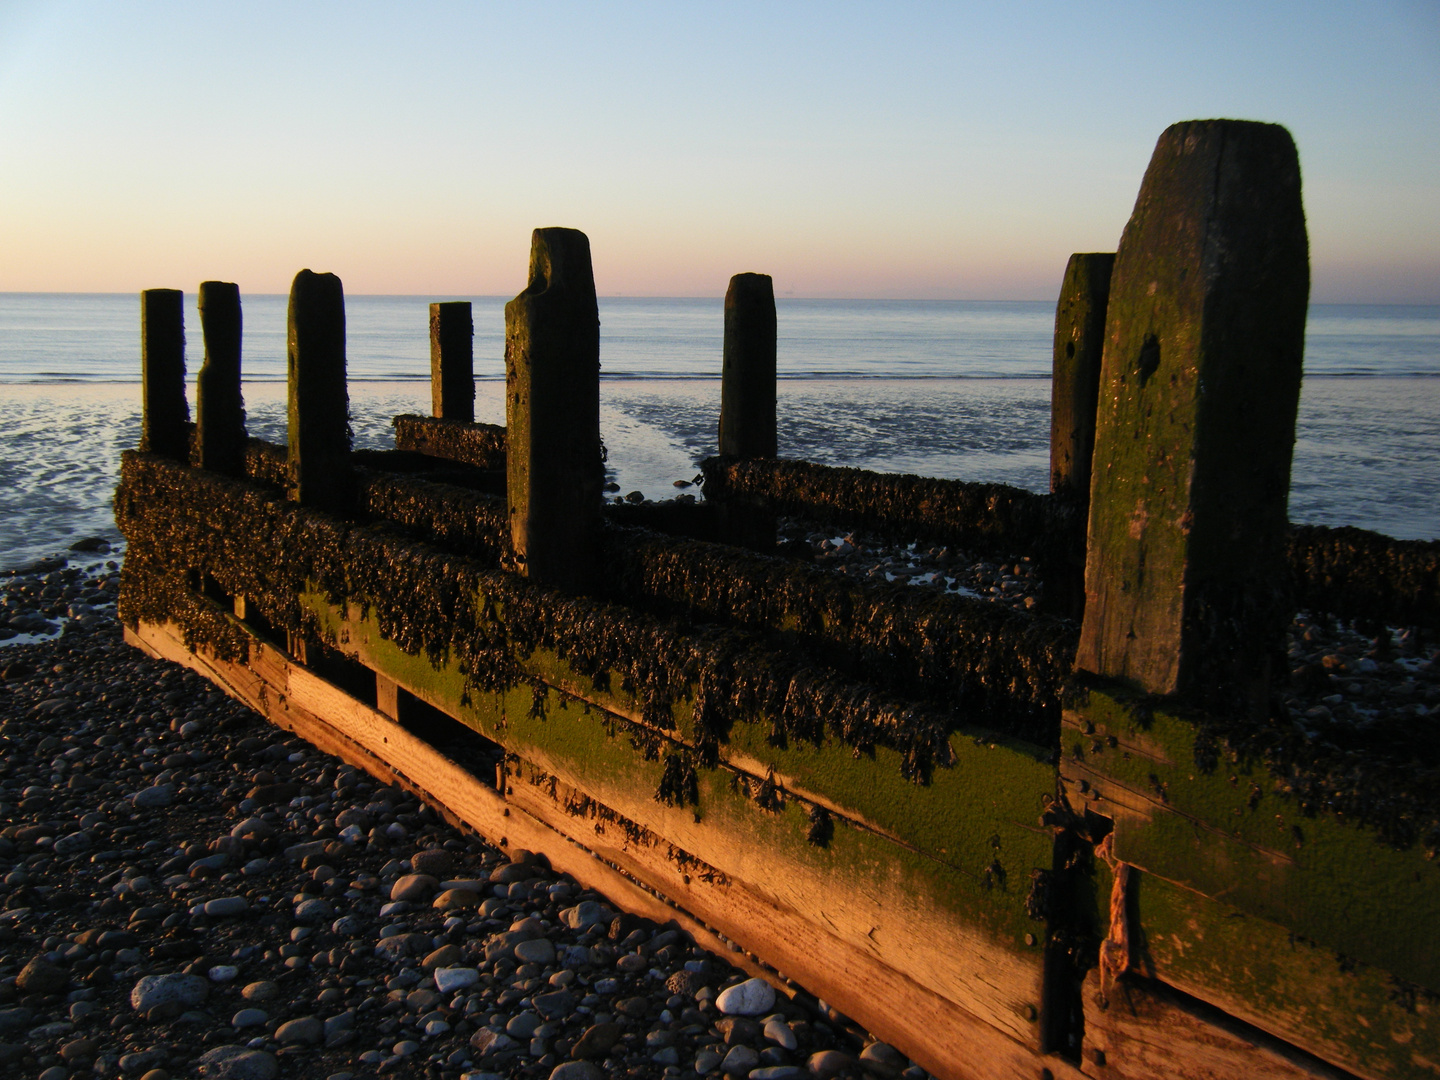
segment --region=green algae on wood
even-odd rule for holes
[[[571,590],[584,588],[595,578],[595,538],[599,526],[603,469],[599,428],[599,319],[588,237],[575,229],[547,228],[533,231],[528,287],[506,305],[507,488],[513,556],[522,572],[540,583]]]
[[[183,315],[183,292],[171,289],[150,289],[141,292],[142,411],[141,450],[181,461],[189,460],[189,410],[185,395],[185,345]]]
[[[1108,302],[1087,548],[1086,614],[1076,666],[1153,693],[1186,693],[1217,707],[1260,711],[1289,614],[1284,587],[1286,510],[1310,275],[1298,160],[1290,134],[1277,125],[1215,120],[1174,124],[1159,140],[1116,256]]]
[[[1122,692],[1091,688],[1077,695],[1062,734],[1061,771],[1072,787],[1072,797],[1114,820],[1114,857],[1254,915],[1285,925],[1291,931],[1431,988],[1440,988],[1440,870],[1420,846],[1398,847],[1383,843],[1397,828],[1411,834],[1440,824],[1435,796],[1440,770],[1408,775],[1400,763],[1354,756],[1329,778],[1328,798],[1312,763],[1282,756],[1278,745],[1263,753],[1231,745],[1199,715],[1155,699],[1138,699]]]
[[[231,475],[243,475],[245,471],[246,439],[245,414],[241,386],[242,313],[239,287],[234,283],[215,281],[201,282],[198,299],[206,356],[197,377],[196,464],[206,469]]]
[[[1293,927],[1266,920],[1146,874],[1133,875],[1133,913],[1142,932],[1141,972],[1159,979],[1338,1064],[1368,1074],[1408,1079],[1434,1076],[1440,1057],[1440,997],[1358,959],[1345,948],[1328,948],[1296,932]],[[1099,863],[1095,886],[1100,899],[1108,895],[1111,874]]]

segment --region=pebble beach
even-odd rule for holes
[[[53,559],[0,581],[9,640],[0,645],[0,1069],[12,1077],[252,1080],[365,1076],[595,1080],[611,1077],[863,1077],[923,1080],[927,1073],[814,997],[783,995],[693,944],[683,932],[620,912],[599,895],[550,870],[542,855],[498,848],[449,825],[423,804],[276,728],[193,673],[125,646],[114,613],[118,561],[92,549],[68,567]]]

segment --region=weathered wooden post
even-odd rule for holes
[[[583,589],[593,578],[600,517],[603,469],[599,431],[599,318],[588,237],[576,229],[546,228],[533,231],[528,287],[506,305],[507,445],[507,490],[513,552],[518,568],[534,581],[558,588]]]
[[[243,475],[246,434],[241,381],[242,312],[238,284],[206,280],[199,287],[199,307],[206,356],[197,378],[197,464],[206,469],[231,475]]]
[[[743,273],[732,276],[725,296],[721,405],[718,433],[719,455],[739,459],[775,458],[777,452],[776,383],[777,359],[777,323],[772,277],[756,273]],[[712,497],[716,533],[722,541],[759,550],[773,549],[775,542],[775,515],[766,509],[714,493]]]
[[[429,319],[431,354],[432,411],[433,417],[474,423],[473,319],[471,302],[442,302],[429,304]]]
[[[1082,507],[1088,502],[1106,313],[1115,254],[1111,253],[1076,253],[1069,258],[1057,304],[1053,347],[1050,479],[1050,492],[1078,499]]]
[[[316,274],[307,269],[296,274],[289,299],[287,343],[288,375],[288,456],[292,499],[310,507],[337,512],[348,510],[353,500],[353,477],[350,458],[351,445],[346,378],[345,317],[342,281],[332,273]]]
[[[1114,253],[1076,253],[1069,258],[1056,308],[1052,364],[1050,488],[1071,527],[1055,538],[1053,554],[1046,560],[1044,604],[1047,611],[1077,619],[1082,618],[1084,603],[1085,536],[1106,310]]]
[[[1280,648],[1288,616],[1284,554],[1288,492],[1309,285],[1308,254],[1297,153],[1289,133],[1278,125],[1216,119],[1176,124],[1161,135],[1115,258],[1107,311],[1089,514],[1085,615],[1076,666],[1153,694],[1181,694],[1215,709],[1258,711],[1264,707],[1271,661]]]
[[[150,289],[141,292],[142,404],[141,451],[189,462],[189,412],[185,392],[185,344],[183,314],[183,292],[172,289]]]
[[[774,458],[777,453],[776,413],[777,322],[772,278],[766,274],[744,273],[732,277],[725,297],[721,411],[718,436],[720,456],[743,458]]]

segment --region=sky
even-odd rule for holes
[[[1440,0],[1079,3],[742,3],[175,3],[0,0],[0,291],[130,291],[231,279],[246,292],[284,292],[300,267],[337,272],[349,293],[512,295],[524,286],[531,229],[560,224],[587,232],[601,295],[717,296],[737,271],[771,273],[779,296],[1051,300],[1070,252],[1115,249],[1157,137],[1171,122],[1227,116],[1286,124],[1300,148],[1316,302],[1440,303]]]

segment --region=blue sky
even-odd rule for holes
[[[1071,251],[1114,250],[1157,136],[1172,121],[1226,115],[1286,123],[1300,147],[1317,301],[1440,302],[1440,0],[1092,4],[500,4],[0,3],[0,290],[123,291],[228,278],[250,292],[283,292],[300,266],[339,272],[351,293],[514,294],[523,284],[531,228],[562,223],[588,232],[602,294],[715,295],[742,269],[773,273],[779,293],[813,296],[1051,299]]]

